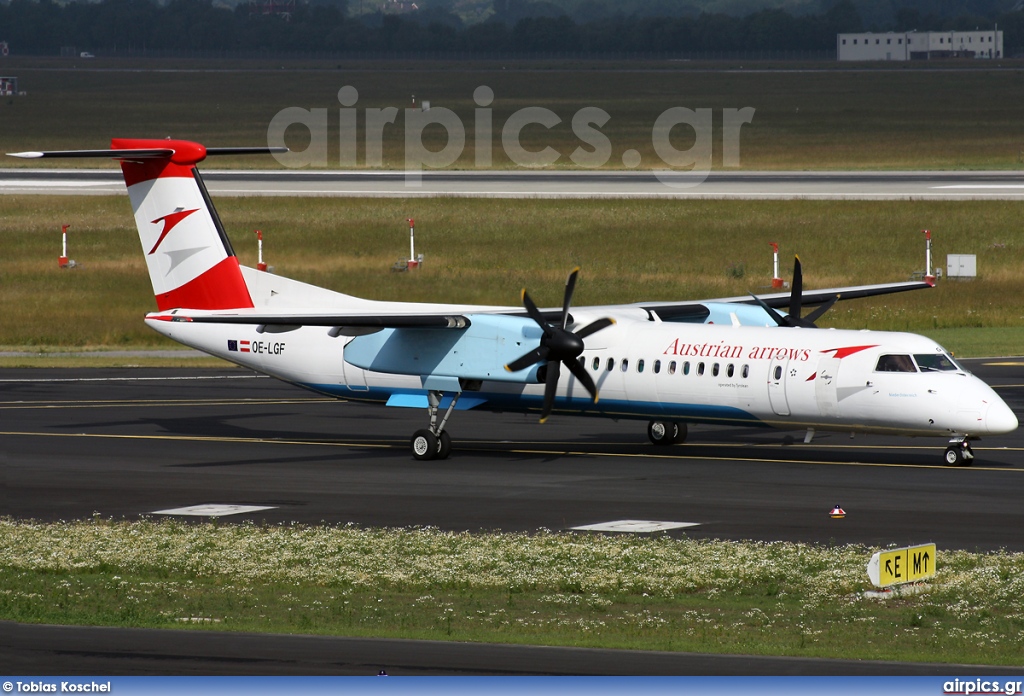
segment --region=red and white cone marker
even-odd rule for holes
[[[829,514],[831,518],[836,519],[842,519],[847,515],[840,505],[837,504],[831,511]]]

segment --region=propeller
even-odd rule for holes
[[[584,349],[583,339],[615,323],[614,319],[608,318],[599,319],[575,332],[566,329],[571,302],[579,270],[578,266],[569,274],[566,284],[560,320],[554,324],[547,322],[524,288],[522,292],[522,302],[529,316],[544,330],[538,347],[506,365],[505,369],[512,373],[545,361],[542,371],[544,376],[545,390],[540,422],[545,422],[551,412],[560,375],[560,366],[564,364],[590,394],[595,404],[598,400],[598,391],[594,381],[577,359]]]
[[[802,265],[797,255],[794,262],[794,268],[789,305],[789,313],[785,316],[780,314],[757,296],[752,294],[754,299],[779,326],[784,327],[818,328],[814,322],[827,312],[840,297],[837,293],[824,303],[804,317],[801,316],[802,300]]]

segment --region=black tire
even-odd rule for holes
[[[446,431],[442,431],[438,439],[438,450],[436,458],[442,460],[448,458],[451,452],[452,446],[451,436]]]
[[[688,436],[688,428],[687,424],[683,423],[678,423],[678,431],[675,440],[674,444],[680,444],[685,442]]]
[[[961,449],[959,446],[951,446],[946,449],[944,457],[945,464],[948,466],[965,466],[965,458]]]
[[[671,421],[667,421],[651,420],[648,426],[648,436],[650,441],[657,446],[670,446],[676,442],[679,435],[680,429],[678,423]]]
[[[422,461],[432,460],[437,457],[439,450],[439,444],[435,435],[430,430],[424,429],[415,432],[410,442],[412,453],[415,459]]]

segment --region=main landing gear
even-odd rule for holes
[[[970,446],[968,436],[958,436],[951,439],[944,455],[944,461],[947,466],[971,466],[974,459],[974,454]]]
[[[684,442],[688,433],[687,424],[674,421],[651,420],[648,426],[648,437],[653,444],[659,446],[669,446],[675,444]]]
[[[428,394],[428,408],[430,425],[428,429],[422,429],[415,432],[410,442],[412,453],[415,459],[422,461],[447,458],[451,451],[452,445],[450,436],[444,429],[448,419],[454,409],[460,395],[459,393],[455,393],[440,422],[436,422],[442,395],[440,391],[430,390]]]

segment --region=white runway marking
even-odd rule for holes
[[[1024,184],[958,184],[956,185],[952,185],[936,186],[932,188],[940,189],[1024,189]]]
[[[253,375],[230,375],[208,376],[125,377],[68,378],[30,379],[0,379],[0,383],[56,383],[79,382],[132,382],[155,381],[192,381],[238,379],[270,379],[265,375],[251,374]]]
[[[45,180],[31,179],[8,179],[4,180],[0,180],[0,188],[67,188],[107,186],[112,185],[112,182],[94,181],[61,180],[59,179]]]
[[[155,511],[151,514],[189,516],[218,517],[274,509],[274,506],[264,506],[221,504],[204,504],[173,509]]]
[[[636,520],[620,520],[617,521],[572,527],[573,530],[588,531],[627,532],[638,533],[648,533],[688,527],[699,526],[699,523],[687,522],[654,521]]]

